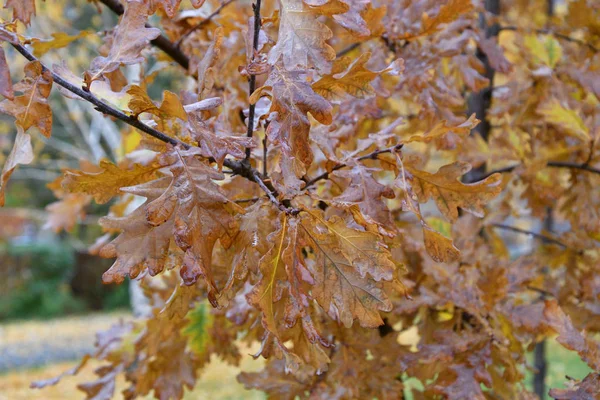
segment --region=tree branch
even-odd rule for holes
[[[506,230],[514,232],[531,236],[541,240],[547,243],[555,244],[563,248],[569,248],[569,246],[562,242],[556,239],[547,236],[542,234],[529,231],[512,226],[496,223],[489,225],[495,228],[500,229]]]
[[[595,52],[599,52],[600,50],[592,44],[579,39],[574,38],[570,36],[556,32],[549,29],[536,29],[533,31],[539,34],[553,35],[560,39],[587,47],[591,50]],[[515,26],[504,26],[499,28],[499,32],[504,30],[509,31],[517,31],[520,29]]]
[[[257,0],[256,4],[253,4],[254,17],[253,36],[253,48],[252,61],[254,60],[254,56],[258,48],[259,36],[261,25],[261,17],[260,12],[261,4],[261,0]],[[254,129],[255,108],[255,104],[250,104],[249,107],[247,131],[247,137],[252,138]],[[249,97],[253,94],[256,88],[256,76],[250,73],[249,86]],[[246,156],[245,161],[249,163],[251,152],[251,148],[246,148]]]
[[[356,158],[356,161],[360,161],[368,159],[377,159],[378,155],[397,151],[403,147],[403,144],[399,144],[394,146],[384,149],[374,151],[366,155]],[[321,180],[328,179],[331,173],[349,165],[343,163],[335,165],[329,172],[325,172],[312,179],[307,180],[304,190]]]
[[[180,50],[178,46],[171,42],[168,38],[161,34],[150,43],[163,51],[182,67],[186,70],[188,70],[190,62],[189,58]],[[120,16],[124,13],[124,8],[118,0],[99,0],[116,14]],[[148,23],[145,27],[151,27]]]
[[[550,161],[546,163],[546,167],[559,168],[565,168],[576,169],[593,173],[600,175],[600,169],[595,168],[588,165],[588,163],[579,164],[575,163],[554,161]],[[485,179],[491,175],[495,173],[505,173],[512,172],[522,164],[514,164],[516,165],[509,166],[488,172],[483,176],[476,180],[467,181],[464,183],[474,183]]]
[[[115,108],[99,99],[90,92],[76,86],[67,81],[59,75],[49,69],[40,62],[43,71],[47,71],[51,73],[54,81],[59,85],[94,105],[96,110],[106,115],[108,115],[120,120],[161,141],[175,146],[179,145],[188,150],[191,146],[175,138],[169,136],[145,124],[134,117],[126,114],[122,111]],[[248,162],[229,159],[225,159],[223,165],[229,168],[236,174],[258,184],[267,194],[271,200],[278,208],[282,208],[282,203],[288,208],[285,204],[290,202],[285,200],[281,203],[276,199],[278,195],[276,190],[270,182],[263,182],[259,172],[250,166]],[[13,47],[29,61],[40,61],[21,44],[11,43]],[[208,162],[214,162],[214,158],[208,158]],[[285,212],[291,212],[289,209]]]

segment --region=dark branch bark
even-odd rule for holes
[[[261,16],[260,12],[261,4],[261,0],[257,0],[256,4],[253,4],[254,17],[253,34],[253,47],[252,62],[254,59],[254,53],[256,53],[258,48],[259,37],[261,25]],[[250,104],[249,107],[247,131],[247,137],[251,138],[253,136],[255,112],[255,104]],[[250,73],[249,86],[249,97],[253,94],[256,88],[256,76]],[[251,148],[246,148],[246,156],[245,161],[249,163],[251,152]]]
[[[600,175],[600,169],[592,167],[586,163],[581,164],[575,163],[554,161],[550,161],[546,163],[546,167],[559,168],[566,168],[580,170],[598,174]],[[522,164],[516,164],[514,165],[490,171],[476,180],[469,180],[467,179],[463,182],[468,183],[474,183],[484,179],[490,176],[495,173],[508,173],[513,171]]]
[[[528,235],[536,238],[537,239],[541,240],[545,243],[554,244],[559,246],[563,248],[569,248],[568,245],[558,240],[539,233],[534,232],[507,225],[495,223],[490,225],[495,228],[511,231],[517,233]]]
[[[492,91],[495,72],[490,63],[486,54],[482,49],[478,47],[476,53],[477,58],[481,61],[485,69],[484,75],[489,81],[488,87],[478,92],[472,93],[468,99],[468,115],[475,114],[477,119],[481,121],[474,130],[483,140],[487,142],[491,129],[491,124],[487,117],[488,110],[491,106],[493,89]],[[499,25],[496,23],[488,27],[484,14],[480,14],[480,27],[485,33],[486,38],[497,37],[499,30]],[[494,15],[499,15],[500,11],[500,0],[485,0],[485,10]],[[485,173],[485,163],[481,167],[471,170],[464,178],[468,180],[478,181]]]
[[[571,37],[567,35],[552,31],[551,29],[537,29],[533,31],[539,34],[553,35],[560,39],[587,47],[594,52],[599,52],[600,49],[589,43],[579,39]],[[505,31],[503,30],[512,31],[519,31],[519,28],[515,26],[504,26],[499,28],[499,31]]]
[[[162,34],[155,39],[150,43],[163,51],[182,67],[188,71],[190,61],[188,57],[173,43],[169,39]],[[121,16],[124,12],[124,8],[118,0],[99,0],[116,14]],[[150,27],[148,23],[146,27]]]

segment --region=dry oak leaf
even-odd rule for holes
[[[544,314],[545,322],[548,326],[558,333],[557,341],[565,347],[578,353],[582,359],[587,363],[589,367],[596,371],[600,370],[600,343],[588,338],[582,333],[574,327],[569,316],[565,314],[556,301],[557,300],[546,300],[545,305]]]
[[[13,8],[13,18],[22,22],[26,25],[30,25],[31,17],[36,15],[35,0],[7,0],[4,8]]]
[[[460,208],[479,217],[485,216],[483,206],[498,195],[502,190],[502,176],[498,173],[492,175],[479,182],[468,184],[461,183],[458,179],[472,169],[469,163],[462,162],[456,162],[442,167],[434,174],[419,170],[413,167],[408,163],[403,163],[406,171],[406,178],[411,184],[414,193],[417,197],[419,202],[424,203],[431,199],[435,200],[437,206],[441,213],[449,220],[453,222],[458,218]]]
[[[156,12],[157,8],[162,8],[169,18],[174,18],[178,10],[182,0],[149,0],[151,13],[152,14]],[[191,3],[194,8],[200,8],[204,4],[205,0],[191,0]]]
[[[197,159],[198,150],[184,150],[174,149],[161,156],[161,164],[169,167],[172,176],[165,176],[155,180],[128,188],[121,188],[125,192],[145,197],[147,201],[128,216],[120,218],[103,217],[100,222],[103,227],[123,231],[116,239],[101,249],[100,255],[104,257],[117,257],[116,263],[102,276],[105,282],[122,282],[127,275],[135,279],[146,267],[151,275],[156,275],[164,269],[172,239],[184,253],[180,274],[186,285],[192,285],[202,276],[206,282],[209,290],[208,296],[211,303],[215,304],[218,291],[212,278],[211,263],[213,249],[218,239],[224,248],[228,248],[237,234],[238,227],[232,215],[233,211],[243,212],[242,208],[228,200],[223,191],[213,180],[223,179],[223,175]]]
[[[594,373],[589,373],[582,381],[578,381],[575,383],[571,381],[566,384],[567,388],[565,389],[551,389],[549,392],[550,397],[556,400],[596,400],[600,399],[600,374]]]
[[[367,223],[380,225],[384,229],[393,229],[394,225],[390,212],[383,198],[392,199],[395,197],[394,191],[389,187],[383,185],[375,180],[370,170],[362,165],[358,164],[351,169],[336,171],[334,175],[348,178],[350,182],[341,195],[336,197],[331,201],[336,205],[346,207],[354,204],[358,206]]]
[[[0,95],[12,100],[14,99],[14,92],[9,68],[7,63],[5,54],[4,50],[0,46]]]
[[[146,91],[139,86],[133,85],[126,91],[131,97],[128,103],[128,107],[136,117],[145,112],[158,116],[160,118],[178,118],[182,120],[187,120],[187,114],[178,96],[166,89],[163,93],[163,100],[160,106],[156,106],[152,99],[147,95]]]
[[[34,157],[32,148],[30,135],[26,134],[20,126],[17,126],[17,134],[11,151],[5,161],[0,178],[0,207],[5,205],[5,193],[6,185],[15,168],[20,164],[22,165],[31,163]]]
[[[244,158],[246,148],[254,148],[255,144],[254,140],[246,136],[239,136],[231,135],[223,131],[222,120],[218,119],[211,127],[196,114],[189,114],[189,123],[186,125],[193,139],[196,140],[203,156],[213,158],[221,169],[226,156],[230,155],[236,158]]]
[[[63,230],[68,232],[72,230],[76,224],[78,220],[82,220],[86,216],[85,208],[91,203],[91,197],[87,195],[79,193],[68,193],[61,199],[46,206],[46,210],[48,211],[48,217],[46,222],[43,227],[45,229],[51,229],[57,233]]]
[[[20,126],[26,131],[33,126],[37,127],[44,136],[50,137],[52,126],[52,112],[47,100],[50,94],[53,80],[51,72],[43,69],[42,65],[37,61],[32,61],[25,65],[25,78],[14,86],[14,90],[24,94],[17,96],[12,100],[6,99],[0,103],[0,112],[11,115],[16,118],[16,124]]]
[[[400,59],[394,62],[391,66],[380,71],[372,71],[366,68],[366,64],[370,59],[371,53],[367,52],[360,55],[357,59],[353,61],[348,57],[341,57],[334,62],[331,73],[325,75],[312,85],[313,90],[318,94],[329,100],[342,98],[347,94],[358,98],[362,98],[374,95],[375,93],[371,83],[375,78],[385,73],[398,74],[403,70],[403,60]]]
[[[446,120],[441,121],[428,131],[422,134],[411,135],[407,140],[403,141],[403,143],[420,142],[428,143],[435,141],[443,140],[448,134],[454,134],[462,138],[467,137],[474,128],[481,122],[473,114],[464,122],[455,126],[449,125]]]
[[[121,64],[126,65],[139,63],[144,60],[139,54],[148,44],[152,40],[160,35],[160,30],[156,28],[148,28],[145,26],[149,13],[149,8],[145,1],[138,0],[128,0],[126,4],[125,11],[119,23],[114,32],[113,41],[108,54],[106,57],[100,56],[96,57],[91,63],[90,68],[85,74],[84,79],[89,88],[91,83],[99,78],[104,74],[115,71]]]
[[[469,12],[474,9],[474,7],[471,0],[450,0],[446,3],[441,5],[437,13],[434,17],[431,17],[424,11],[421,18],[421,28],[420,32],[416,33],[407,32],[407,33],[394,36],[395,39],[408,40],[414,39],[423,36],[432,34],[439,30],[441,25],[450,23],[460,18],[462,14]]]
[[[386,7],[374,8],[372,6],[371,1],[361,0],[304,0],[304,3],[317,13],[331,17],[341,26],[349,31],[352,35],[362,39],[378,36],[382,33],[384,29],[380,22],[386,13]]]
[[[307,166],[313,162],[313,156],[309,141],[310,121],[308,117],[308,112],[319,122],[325,125],[332,124],[332,106],[328,101],[314,92],[310,85],[304,78],[300,72],[287,72],[274,69],[271,73],[264,86],[253,93],[250,100],[254,105],[264,92],[269,92],[272,102],[270,110],[276,117],[271,119],[267,132],[270,142],[282,146],[282,151],[287,157],[296,159]]]
[[[303,261],[302,248],[300,236],[303,232],[299,230],[297,218],[290,218],[284,214],[277,230],[268,236],[268,241],[274,243],[267,253],[261,258],[260,263],[261,278],[247,296],[249,303],[254,305],[262,311],[262,326],[268,331],[285,357],[287,370],[294,373],[298,372],[301,365],[309,364],[313,366],[314,370],[326,370],[329,359],[317,342],[325,343],[314,327],[312,320],[307,310],[311,304],[308,294],[308,284],[313,283],[310,273]],[[283,343],[293,341],[293,351],[289,350]],[[265,341],[271,340],[270,336],[266,336]]]
[[[396,267],[391,258],[391,254],[378,235],[371,232],[361,231],[348,227],[345,221],[335,215],[328,222],[316,214],[311,212],[308,217],[301,219],[300,226],[305,234],[303,238],[314,253],[314,260],[307,260],[307,265],[314,279],[312,295],[321,307],[334,319],[349,328],[356,318],[363,327],[374,328],[384,323],[378,311],[390,311],[393,305],[384,290],[383,281],[391,281]]]
[[[293,71],[314,66],[321,72],[329,71],[331,62],[336,56],[335,50],[325,42],[333,36],[331,30],[325,25],[318,21],[318,15],[300,0],[279,0],[280,8],[280,21],[278,39],[276,45],[269,51],[268,64],[275,65],[281,57],[285,70]]]
[[[422,222],[423,234],[426,250],[433,260],[437,262],[452,262],[458,260],[460,256],[460,251],[454,246],[453,241],[430,227],[423,220]]]
[[[121,188],[135,185],[152,180],[156,177],[157,169],[161,167],[156,163],[152,163],[146,166],[138,164],[134,164],[132,169],[124,169],[106,160],[102,160],[99,165],[102,171],[97,173],[90,173],[82,171],[71,170],[65,171],[62,187],[69,192],[91,195],[98,204],[102,204],[106,203],[115,196],[121,193]]]

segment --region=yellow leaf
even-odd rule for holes
[[[450,262],[455,261],[460,257],[460,252],[453,244],[452,240],[442,235],[425,224],[423,224],[423,229],[424,243],[427,251],[434,261],[441,262]]]
[[[126,92],[132,97],[129,101],[128,106],[135,116],[137,116],[145,112],[153,114],[160,117],[175,117],[183,120],[187,120],[187,115],[178,97],[173,93],[169,91],[163,91],[163,102],[158,108],[147,94],[145,90],[136,85],[132,85]]]
[[[53,33],[52,36],[53,38],[49,40],[43,40],[35,38],[33,39],[31,44],[33,48],[33,52],[36,57],[40,57],[48,51],[52,49],[57,49],[65,47],[75,40],[86,37],[93,33],[90,31],[82,31],[78,34],[72,36],[66,33],[62,32]]]
[[[88,173],[80,171],[66,171],[62,185],[64,189],[72,193],[84,193],[93,196],[98,204],[103,204],[109,201],[113,197],[121,193],[121,188],[136,185],[153,179],[159,166],[154,163],[147,166],[136,164],[129,170],[124,170],[108,161],[104,160],[100,162],[100,167],[104,170],[99,173]]]
[[[544,120],[548,123],[554,125],[563,130],[568,134],[577,138],[586,141],[590,139],[589,130],[577,113],[573,110],[561,104],[556,98],[553,98],[544,102],[537,107],[537,112],[544,117]]]
[[[532,64],[538,66],[543,65],[554,68],[561,59],[563,54],[561,46],[557,39],[549,35],[543,36],[532,34],[524,36],[524,44],[526,48],[527,57],[531,60]]]

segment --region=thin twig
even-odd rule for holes
[[[254,202],[259,201],[259,200],[264,197],[254,197],[250,198],[234,200],[234,202],[239,204],[244,203]]]
[[[252,61],[254,60],[254,56],[258,49],[259,39],[259,35],[261,27],[261,16],[260,12],[261,4],[261,0],[257,0],[256,4],[253,4],[254,17],[253,34],[253,48]],[[247,137],[252,138],[254,129],[255,108],[255,104],[250,104],[249,107],[247,133]],[[249,85],[249,97],[253,94],[256,88],[256,77],[254,74],[250,74]],[[249,163],[251,152],[249,146],[246,150],[245,162]]]
[[[600,51],[599,49],[590,43],[584,41],[579,39],[574,38],[570,36],[553,31],[549,29],[535,29],[534,31],[539,34],[553,35],[560,39],[581,45],[586,46],[593,51],[596,52]],[[520,29],[515,26],[502,26],[504,27],[499,27],[499,32],[504,30],[509,31],[517,31]]]
[[[590,166],[586,163],[581,164],[575,163],[554,161],[550,161],[546,163],[546,167],[559,168],[566,168],[582,170],[600,175],[600,169],[595,168]],[[468,181],[464,183],[473,183],[485,179],[491,175],[495,173],[508,173],[513,171],[522,164],[513,165],[490,171],[481,177],[476,181]]]
[[[391,153],[397,151],[403,147],[403,144],[399,144],[394,146],[384,149],[374,151],[366,155],[356,158],[356,161],[362,161],[368,159],[376,159],[381,154],[387,153]],[[334,166],[331,171],[325,172],[312,179],[307,180],[304,190],[321,180],[328,179],[331,173],[338,170],[348,166],[348,164],[342,163]]]
[[[191,27],[185,32],[181,36],[177,42],[175,43],[175,47],[180,48],[181,44],[190,34],[208,24],[215,16],[219,15],[224,8],[236,0],[227,0],[221,4],[216,10],[207,17],[195,25]]]
[[[261,178],[259,173],[255,171],[254,180],[266,193],[272,203],[276,205],[279,210],[289,215],[293,216],[299,214],[300,210],[295,208],[286,206],[275,197],[275,193],[265,184]]]
[[[336,58],[339,58],[345,55],[353,50],[357,48],[362,44],[361,42],[357,42],[343,49],[336,54]]]
[[[562,242],[558,240],[536,232],[529,231],[512,226],[496,223],[490,225],[495,228],[506,230],[514,232],[531,236],[541,240],[547,243],[555,244],[563,248],[568,248],[569,246]]]
[[[190,62],[189,58],[180,50],[178,46],[171,42],[168,38],[161,34],[150,43],[163,51],[182,67],[186,70],[188,70]],[[125,12],[123,5],[117,0],[99,0],[116,14],[121,15]],[[146,24],[147,28],[151,25]]]

